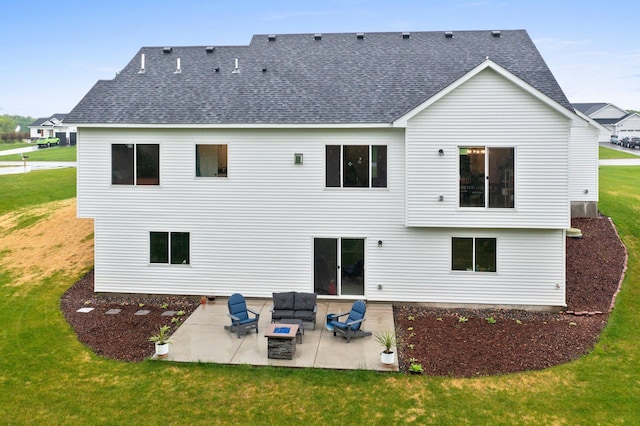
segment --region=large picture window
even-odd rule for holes
[[[494,272],[496,272],[496,238],[478,238],[452,237],[452,270],[457,271]]]
[[[189,251],[189,244],[190,234],[185,232],[150,232],[150,263],[190,264]]]
[[[117,185],[159,185],[159,144],[112,144],[112,184]]]
[[[387,146],[383,145],[326,145],[326,187],[352,187],[356,188],[377,187],[387,187]]]
[[[227,145],[196,145],[196,177],[227,177]]]
[[[460,207],[514,208],[515,202],[515,178],[514,174],[515,166],[514,148],[472,147],[460,147],[459,152],[459,193]]]

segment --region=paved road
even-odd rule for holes
[[[0,151],[0,175],[9,174],[27,173],[33,170],[55,169],[60,168],[77,167],[77,162],[63,162],[41,161],[31,161],[27,160],[26,164],[22,161],[1,161],[3,156],[10,155],[28,153],[40,149],[36,146],[28,147],[9,150]]]

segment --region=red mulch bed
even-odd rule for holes
[[[407,371],[412,360],[422,365],[425,374],[443,376],[470,377],[540,369],[574,360],[588,353],[593,347],[607,322],[609,310],[625,267],[626,252],[608,218],[593,219],[573,219],[573,226],[582,230],[584,237],[580,239],[567,239],[567,311],[581,314],[537,312],[517,310],[488,310],[436,309],[424,307],[398,305],[393,308],[399,339],[402,343],[398,351],[401,370]],[[155,350],[147,338],[163,324],[171,325],[174,330],[177,326],[170,321],[174,317],[161,316],[166,310],[185,311],[184,319],[198,306],[199,298],[191,296],[97,295],[93,293],[93,273],[91,272],[67,291],[61,298],[61,310],[76,333],[79,340],[100,355],[124,361],[140,361],[151,356]],[[90,314],[78,313],[77,309],[85,306],[96,308]],[[113,308],[122,309],[118,315],[105,315],[106,311]],[[140,309],[149,310],[150,314],[143,316],[132,315]],[[485,318],[493,318],[496,323],[490,324]],[[467,321],[461,322],[460,317],[465,317]]]

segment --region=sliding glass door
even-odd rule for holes
[[[314,238],[314,291],[320,295],[345,295],[364,296],[365,281],[364,272],[364,239],[342,238]]]

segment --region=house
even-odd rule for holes
[[[59,137],[61,146],[66,144],[75,145],[76,141],[77,132],[75,127],[67,125],[64,121],[68,115],[66,114],[57,113],[47,118],[40,118],[36,120],[29,126],[30,136],[31,140],[46,137]]]
[[[238,291],[249,297],[270,297],[273,291],[313,291],[323,298],[422,302],[448,306],[483,305],[553,308],[565,307],[565,230],[569,228],[572,208],[578,215],[597,212],[597,128],[575,112],[525,30],[493,31],[255,35],[249,46],[143,47],[113,80],[99,81],[66,118],[78,128],[78,216],[95,220],[95,291],[211,295],[226,296]]]
[[[573,106],[577,111],[581,112],[597,122],[602,127],[599,137],[599,142],[609,142],[612,135],[620,136],[620,138],[629,137],[640,137],[640,117],[637,113],[629,112],[610,103],[574,103]]]

